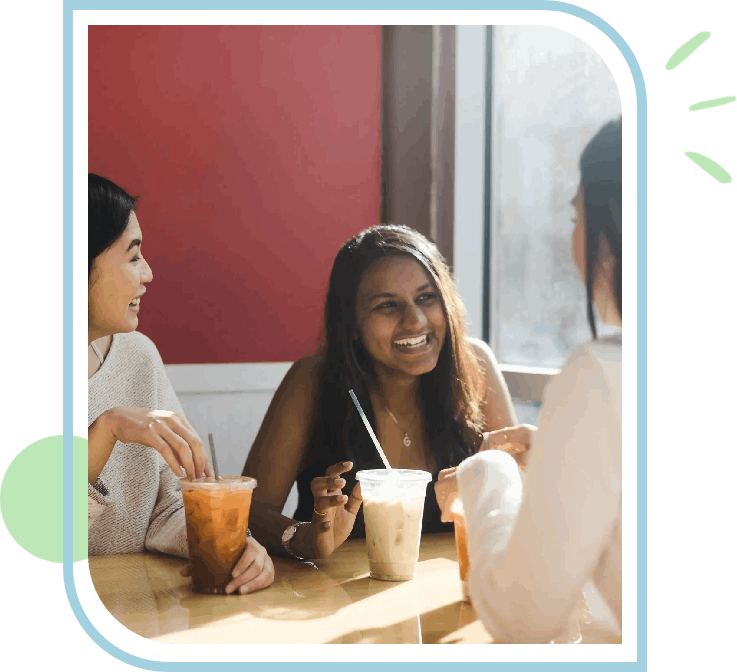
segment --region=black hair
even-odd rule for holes
[[[130,216],[135,210],[137,199],[109,180],[93,173],[88,173],[88,281],[95,260],[100,254],[111,247],[122,235],[127,227]]]
[[[602,127],[596,135],[587,145],[580,158],[580,166],[585,222],[587,313],[589,325],[594,339],[597,335],[593,306],[593,289],[596,261],[602,235],[607,242],[615,261],[613,273],[613,289],[620,317],[622,313],[622,117]]]

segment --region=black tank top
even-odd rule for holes
[[[300,521],[311,521],[314,507],[314,499],[310,485],[312,480],[317,477],[323,477],[328,467],[335,464],[338,460],[329,463],[323,460],[313,462],[299,473],[296,480],[298,493],[298,504],[293,519]],[[437,479],[437,473],[432,473],[432,481],[428,484],[425,499],[422,526],[422,532],[445,532],[453,529],[452,523],[444,523],[440,521],[441,513],[435,495],[433,484]],[[357,481],[355,475],[358,471],[366,469],[383,469],[383,463],[376,452],[375,455],[361,460],[355,459],[353,469],[341,476],[347,481],[342,493],[349,496]],[[362,506],[357,516],[350,538],[365,537],[365,531]],[[445,468],[451,465],[441,465]]]

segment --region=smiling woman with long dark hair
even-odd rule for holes
[[[364,534],[359,487],[355,485],[355,470],[382,467],[381,460],[347,392],[353,388],[373,427],[392,467],[421,469],[437,474],[440,469],[457,464],[481,447],[483,432],[516,424],[511,398],[489,346],[466,335],[464,310],[446,263],[433,243],[409,227],[384,225],[367,229],[342,246],[333,264],[325,306],[323,333],[318,352],[295,363],[279,387],[252,448],[242,473],[257,477],[260,486],[254,495],[251,522],[255,534],[272,548],[300,557],[322,557],[329,554],[350,535]],[[423,521],[424,532],[445,529],[434,497],[427,496]],[[299,499],[294,521],[279,513],[296,478]]]

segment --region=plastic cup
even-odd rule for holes
[[[414,578],[418,557],[423,513],[427,484],[432,478],[429,472],[418,470],[394,469],[360,470],[356,476],[361,485],[370,577],[386,581],[404,581]]]
[[[463,601],[470,603],[470,596],[467,581],[467,577],[470,564],[469,559],[467,531],[465,524],[465,518],[462,504],[460,499],[456,499],[451,508],[451,514],[453,518],[455,535],[455,539],[458,563],[461,582],[461,589]]]
[[[190,480],[180,479],[184,502],[187,533],[194,592],[224,594],[224,590],[231,579],[231,572],[245,550],[252,493],[257,484],[256,479],[240,476],[222,476],[218,482],[213,477]]]

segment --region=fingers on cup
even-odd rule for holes
[[[266,553],[257,555],[243,573],[239,575],[230,582],[226,588],[226,593],[229,594],[247,586],[251,581],[259,576],[263,571],[267,556]]]
[[[161,436],[168,443],[172,450],[178,458],[178,460],[185,470],[188,478],[196,478],[195,467],[191,450],[189,444],[180,436],[167,426],[161,428]]]
[[[241,586],[239,589],[240,594],[245,594],[266,588],[272,584],[274,579],[275,573],[273,563],[268,555],[267,555],[260,572],[257,576]]]
[[[206,475],[208,464],[205,447],[201,440],[194,429],[183,414],[176,413],[174,417],[176,424],[174,431],[182,437],[187,443],[191,452],[196,473],[198,477]]]
[[[146,442],[159,453],[166,462],[174,474],[178,477],[182,477],[182,471],[181,464],[167,442],[157,434],[155,434]]]

